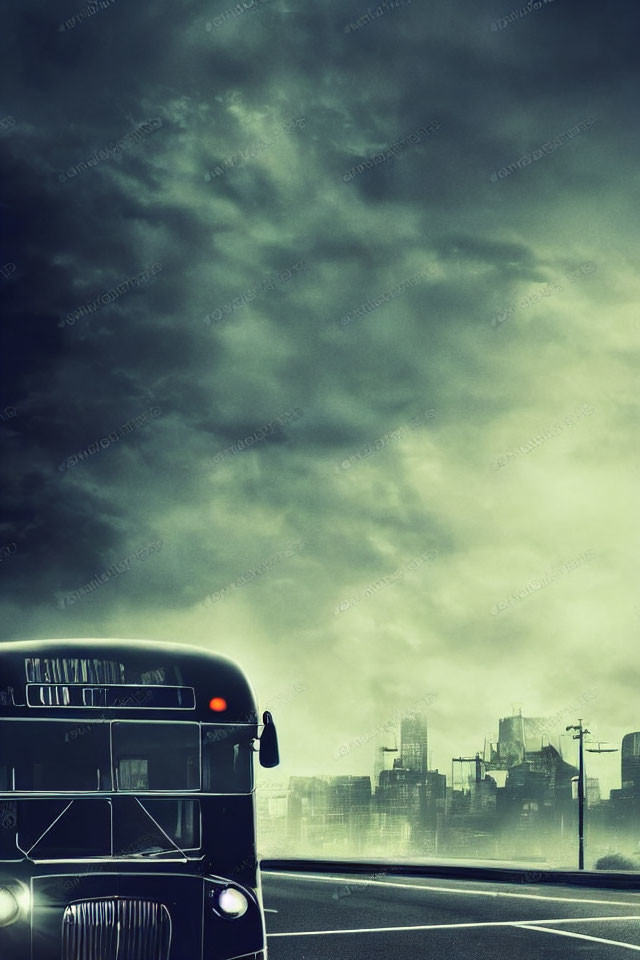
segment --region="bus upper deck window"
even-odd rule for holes
[[[151,791],[198,790],[200,785],[199,740],[199,726],[192,723],[163,723],[128,721],[119,721],[112,724],[113,759],[118,775],[117,790],[146,790]]]
[[[203,780],[203,791],[213,793],[249,793],[253,788],[252,763],[252,745],[257,730],[254,725],[203,724],[202,732]]]
[[[92,792],[111,789],[109,731],[107,725],[82,722],[56,722],[16,720],[6,724],[0,731],[6,753],[4,759],[15,783],[7,789],[41,792]]]
[[[148,760],[143,758],[123,758],[118,761],[118,776],[117,778],[118,788],[122,790],[149,790]]]

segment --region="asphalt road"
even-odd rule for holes
[[[416,877],[353,876],[263,871],[262,877],[270,960],[412,960],[435,957],[451,960],[499,960],[590,958],[618,960],[630,951],[640,952],[640,893],[579,887],[521,884],[515,885]]]

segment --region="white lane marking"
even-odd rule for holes
[[[515,921],[486,921],[440,924],[434,924],[331,930],[303,931],[268,933],[268,937],[316,936],[325,935],[354,934],[407,931],[434,930],[445,930],[471,928],[512,927],[538,929],[535,924],[551,924],[618,921],[640,920],[640,915],[624,915],[611,917],[567,918],[561,918]]]
[[[581,939],[597,943],[617,946],[636,951],[640,951],[640,946],[625,942],[619,941],[566,931],[560,930],[555,930],[544,927],[534,926],[527,925],[527,929],[569,937]]]
[[[273,913],[277,914],[278,912],[278,910],[277,909],[269,908],[263,908],[264,912],[267,913]]]
[[[262,871],[263,875],[268,875],[305,880],[344,884],[351,883],[366,886],[375,885],[415,890],[424,890],[442,893],[453,893],[463,895],[493,897],[506,897],[568,903],[582,903],[627,906],[637,907],[640,901],[623,901],[585,898],[574,898],[515,893],[500,891],[470,890],[437,886],[367,879],[365,874],[361,879],[346,879],[340,876],[290,873],[278,871]]]

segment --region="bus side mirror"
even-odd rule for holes
[[[279,763],[279,754],[277,734],[271,713],[266,710],[263,715],[264,728],[259,741],[259,758],[261,766],[268,768],[276,767]]]

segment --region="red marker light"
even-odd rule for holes
[[[227,702],[224,698],[220,697],[213,697],[209,702],[209,707],[212,711],[217,712],[224,712],[227,708]]]

